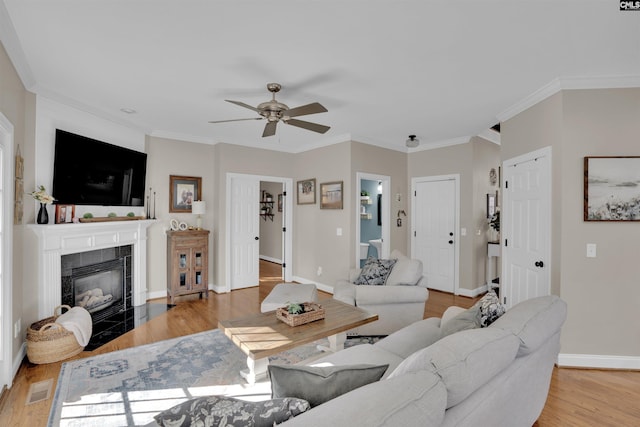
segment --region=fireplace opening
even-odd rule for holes
[[[132,287],[133,269],[132,258],[133,246],[124,246],[64,255],[61,258],[62,281],[61,296],[62,305],[81,306],[88,310],[92,318],[92,336],[85,350],[91,351],[122,335],[140,325],[165,312],[173,306],[162,303],[148,303],[135,307],[132,303]]]

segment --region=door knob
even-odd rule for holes
[[[449,240],[448,242],[449,244],[453,244],[453,240]]]
[[[452,236],[453,236],[453,232],[450,232],[449,235]]]
[[[543,267],[544,265],[543,261],[538,261],[533,264],[537,267]]]
[[[257,235],[254,239],[257,241],[258,239],[259,241],[259,237]]]

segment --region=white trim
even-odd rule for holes
[[[565,354],[561,353],[558,357],[558,367],[565,367],[587,368],[602,369],[615,369],[640,370],[640,357],[636,356],[595,355],[581,354]]]
[[[5,1],[0,1],[0,39],[17,73],[26,89],[31,91],[35,83],[35,78],[27,60],[14,27],[13,23],[6,8]]]
[[[422,142],[419,146],[415,148],[411,148],[407,149],[407,153],[411,153],[435,149],[464,144],[469,142],[472,136],[462,136],[446,140],[431,142]]]
[[[27,345],[25,341],[21,345],[19,350],[16,356],[13,360],[12,373],[12,378],[15,378],[21,366],[23,361],[26,356],[26,349]]]
[[[355,228],[355,267],[360,267],[360,263],[359,248],[361,236],[360,225],[360,208],[361,180],[382,181],[382,206],[388,207],[381,210],[382,218],[382,222],[381,237],[383,241],[382,248],[382,253],[379,258],[387,258],[390,252],[391,206],[391,197],[390,193],[391,183],[391,176],[366,173],[362,172],[356,172],[356,188],[355,195],[356,199],[354,212],[357,226]]]
[[[474,289],[458,288],[456,295],[472,298],[474,298],[482,294],[487,292],[488,289],[486,284],[481,286]]]
[[[3,213],[2,217],[3,221],[2,256],[0,260],[2,264],[2,283],[0,283],[0,302],[2,306],[0,310],[1,322],[0,337],[3,351],[0,357],[3,369],[0,373],[0,388],[5,384],[11,388],[14,375],[11,371],[11,365],[14,335],[13,330],[14,325],[13,310],[13,300],[12,257],[9,255],[13,253],[13,225],[14,207],[13,203],[14,175],[14,168],[15,164],[13,147],[14,143],[14,128],[11,122],[0,111],[0,146],[2,146],[2,178],[3,190],[2,195]]]
[[[497,115],[500,122],[503,122],[511,118],[555,94],[563,90],[588,89],[599,89],[622,88],[640,87],[640,75],[628,75],[626,76],[606,76],[588,77],[584,76],[568,77],[558,77],[540,88],[528,96],[514,104]]]
[[[501,145],[501,134],[498,132],[492,129],[488,129],[478,134],[477,136],[484,139],[497,145]]]
[[[278,259],[270,257],[263,255],[259,255],[259,258],[262,260],[278,264],[282,264],[282,259]]]
[[[409,254],[413,259],[415,252],[415,227],[414,218],[416,218],[416,206],[415,199],[416,185],[420,182],[430,182],[450,180],[454,181],[456,195],[455,196],[455,204],[454,233],[453,240],[459,244],[455,244],[454,253],[454,294],[458,295],[460,291],[459,283],[460,275],[459,268],[460,246],[460,174],[451,174],[449,175],[444,175],[421,177],[414,177],[411,181],[411,206],[410,243],[411,253]],[[425,286],[428,288],[428,284]]]
[[[225,285],[214,285],[213,290],[217,293],[225,293],[231,291],[231,234],[232,226],[231,203],[231,187],[233,178],[250,178],[255,179],[258,184],[262,181],[281,183],[283,186],[283,191],[287,193],[288,200],[284,205],[284,210],[283,214],[284,226],[287,230],[284,237],[283,257],[286,265],[284,269],[284,281],[291,281],[293,266],[293,258],[292,254],[293,250],[293,179],[291,178],[234,173],[228,172],[225,177],[226,181],[226,201],[225,247],[226,259],[224,260],[225,266]]]
[[[294,282],[308,284],[312,284],[316,285],[317,289],[324,292],[331,294],[333,294],[333,286],[332,286],[311,280],[298,276],[294,276],[293,279]]]

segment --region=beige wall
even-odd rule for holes
[[[557,94],[502,124],[503,158],[519,155],[544,146],[552,146],[553,152],[552,263],[552,293],[559,294],[568,304],[568,319],[563,329],[561,353],[566,354],[630,356],[640,356],[640,330],[632,325],[640,325],[640,312],[637,307],[640,296],[638,281],[640,265],[637,261],[637,249],[640,232],[634,223],[583,222],[583,157],[597,155],[640,155],[638,140],[640,133],[640,89],[612,89],[608,90],[568,90]],[[597,243],[597,258],[585,258],[586,243]]]
[[[352,237],[352,212],[353,207],[351,160],[351,141],[321,148],[297,154],[295,158],[294,174],[295,180],[316,178],[316,204],[294,205],[294,239],[293,248],[294,276],[332,287],[336,281],[347,277],[353,256],[352,249],[356,239]],[[343,209],[320,209],[320,183],[343,181]],[[342,228],[342,236],[337,236],[337,228]],[[318,267],[322,267],[322,275],[317,275]]]
[[[283,187],[282,183],[261,181],[260,186],[260,190],[272,194],[273,202],[271,206],[273,217],[261,217],[260,222],[260,256],[268,260],[273,261],[283,262],[282,253],[282,241],[283,213],[278,211],[278,195],[283,192]]]
[[[147,267],[147,278],[148,290],[153,296],[166,295],[166,231],[170,226],[170,219],[175,218],[179,221],[195,226],[196,222],[195,215],[184,213],[169,213],[169,187],[170,175],[189,176],[197,176],[202,178],[202,198],[206,203],[206,213],[202,219],[202,227],[211,231],[209,245],[209,282],[212,283],[212,275],[216,253],[214,249],[214,211],[213,207],[216,194],[216,178],[213,168],[215,160],[214,146],[148,136],[146,142],[146,151],[148,156],[147,177],[147,187],[152,188],[155,193],[155,215],[159,222],[148,229],[147,254],[148,258]]]
[[[389,208],[390,216],[390,251],[397,249],[406,254],[409,253],[408,241],[409,231],[409,222],[403,217],[403,227],[396,227],[397,210],[405,210],[408,214],[408,209],[407,154],[361,143],[353,142],[351,148],[351,188],[356,189],[356,172],[390,176],[390,196],[391,204]],[[355,243],[356,228],[358,225],[355,215],[351,215],[351,228],[352,232],[350,249]],[[352,249],[350,259],[352,265],[356,266],[355,253]],[[400,203],[395,199],[396,193],[401,195]],[[354,201],[356,196],[354,192],[348,196]]]

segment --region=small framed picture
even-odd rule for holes
[[[343,209],[343,181],[338,181],[334,182],[322,183],[320,185],[321,200],[320,209]]]
[[[57,224],[68,223],[72,223],[75,215],[75,205],[65,204],[55,204],[55,223]]]
[[[201,189],[201,184],[202,178],[198,177],[180,176],[170,175],[170,201],[169,212],[174,213],[192,213],[192,203],[196,200],[202,200]]]
[[[496,194],[488,193],[490,194],[487,194],[486,208],[487,212],[487,218],[492,218],[496,212],[496,208],[497,204],[496,203],[497,199],[496,198]]]
[[[303,180],[297,182],[297,205],[306,204],[316,204],[316,181],[314,177],[313,179],[309,179]]]
[[[283,210],[283,195],[282,193],[278,195],[277,206],[278,212],[282,212]]]

